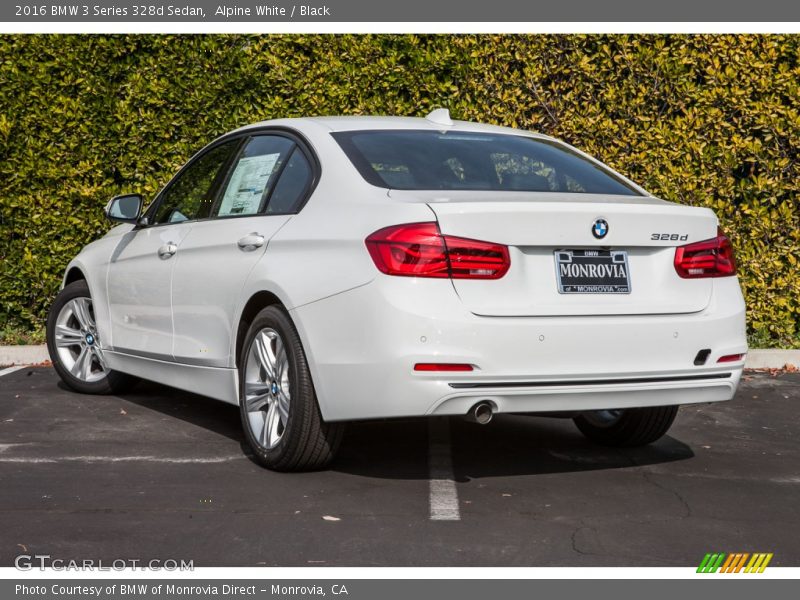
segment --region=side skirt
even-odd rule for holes
[[[190,365],[106,350],[104,354],[110,369],[137,376],[141,378],[212,398],[238,406],[238,373],[236,369]]]

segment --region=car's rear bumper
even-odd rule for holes
[[[706,373],[698,377],[694,371],[691,375],[674,375],[661,377],[597,380],[571,380],[504,383],[482,385],[478,387],[457,387],[437,402],[429,412],[438,415],[463,415],[478,402],[489,402],[495,412],[550,412],[613,409],[722,401],[732,399],[741,375],[741,367],[717,373]]]
[[[328,420],[464,414],[478,401],[490,401],[498,412],[532,412],[571,411],[712,402],[733,398],[745,362],[716,363],[721,356],[746,352],[744,305],[736,278],[716,279],[712,301],[704,311],[689,314],[583,317],[479,317],[466,310],[447,280],[413,279],[381,276],[368,285],[294,309],[292,313],[308,355],[323,416]],[[475,366],[472,372],[414,372],[414,363],[467,363]],[[704,366],[692,364],[700,349],[712,350]]]

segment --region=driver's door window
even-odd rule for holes
[[[231,140],[213,148],[195,160],[182,171],[161,194],[152,224],[175,223],[206,218],[210,215],[214,199],[214,192],[219,179],[223,174],[223,169],[240,143],[240,140]]]

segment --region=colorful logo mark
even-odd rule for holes
[[[763,573],[773,556],[773,553],[707,553],[704,557],[697,569],[697,573],[737,573],[741,572],[746,573]]]

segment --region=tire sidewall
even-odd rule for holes
[[[678,412],[678,406],[661,406],[653,407],[625,409],[618,421],[606,427],[599,427],[580,415],[574,421],[578,428],[587,438],[603,445],[615,447],[634,447],[649,444],[661,438],[670,428]]]

